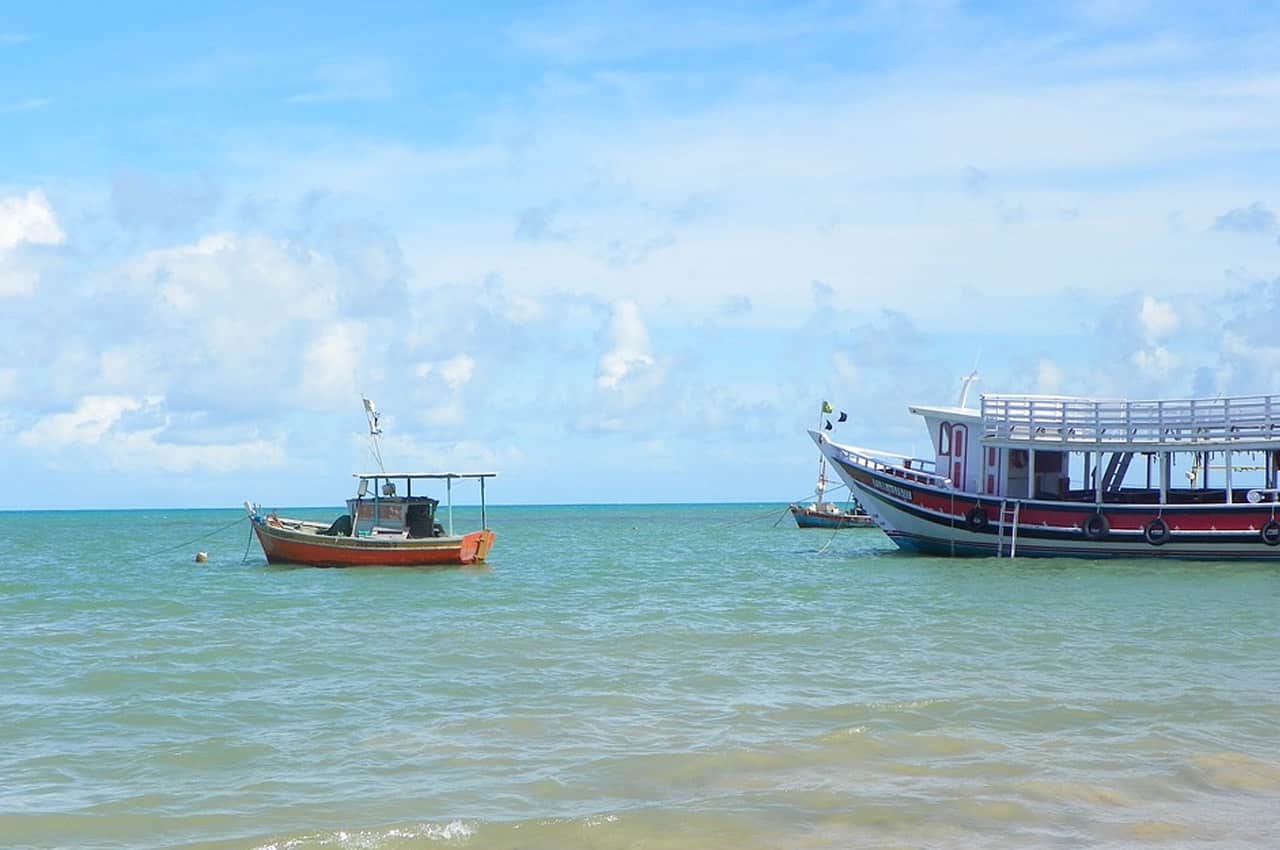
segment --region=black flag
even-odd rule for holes
[[[826,422],[824,430],[830,431],[833,427],[831,422],[830,420],[826,420]]]
[[[842,423],[847,420],[847,415],[845,411],[841,411],[837,421]]]

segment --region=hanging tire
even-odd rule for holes
[[[1109,522],[1103,514],[1099,513],[1095,513],[1087,518],[1081,525],[1082,530],[1086,538],[1093,540],[1100,540],[1105,538],[1109,534],[1110,528]]]
[[[1152,546],[1159,546],[1169,541],[1171,532],[1167,522],[1158,516],[1145,526],[1143,530],[1144,539]]]
[[[989,518],[985,510],[979,506],[975,506],[968,511],[965,515],[965,525],[970,531],[979,532],[985,531],[989,525]]]
[[[1280,522],[1273,518],[1268,521],[1262,528],[1260,532],[1261,539],[1266,545],[1271,546],[1280,545]]]

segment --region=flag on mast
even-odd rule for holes
[[[829,414],[834,412],[834,408],[830,404],[830,403],[824,400],[822,404],[822,412],[825,414]]]

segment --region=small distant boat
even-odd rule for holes
[[[815,490],[815,501],[807,505],[793,504],[788,507],[799,528],[816,528],[833,529],[871,527],[875,526],[874,520],[855,502],[848,508],[824,501],[828,481],[826,475],[826,456],[820,455],[817,482]],[[819,426],[822,422],[822,414],[833,413],[832,408],[824,400],[819,418]],[[846,417],[842,412],[841,421]]]
[[[494,542],[496,534],[487,528],[484,484],[494,472],[384,472],[378,442],[378,414],[372,401],[364,399],[374,454],[380,471],[354,474],[358,482],[355,497],[347,500],[348,511],[329,524],[280,517],[273,511],[264,514],[259,506],[246,501],[245,507],[269,564],[286,563],[322,567],[460,565],[483,563]],[[462,479],[477,479],[480,484],[481,529],[460,534],[455,533],[453,525],[452,482]],[[414,482],[445,481],[447,498],[445,524],[437,522],[438,499],[413,493]]]
[[[789,509],[795,519],[797,526],[801,528],[824,528],[829,529],[875,527],[875,521],[858,505],[851,509],[846,509],[831,503],[816,502],[809,505],[791,505]]]

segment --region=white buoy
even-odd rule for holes
[[[208,555],[205,551],[197,552],[194,559],[196,563],[206,563],[208,560]]]

